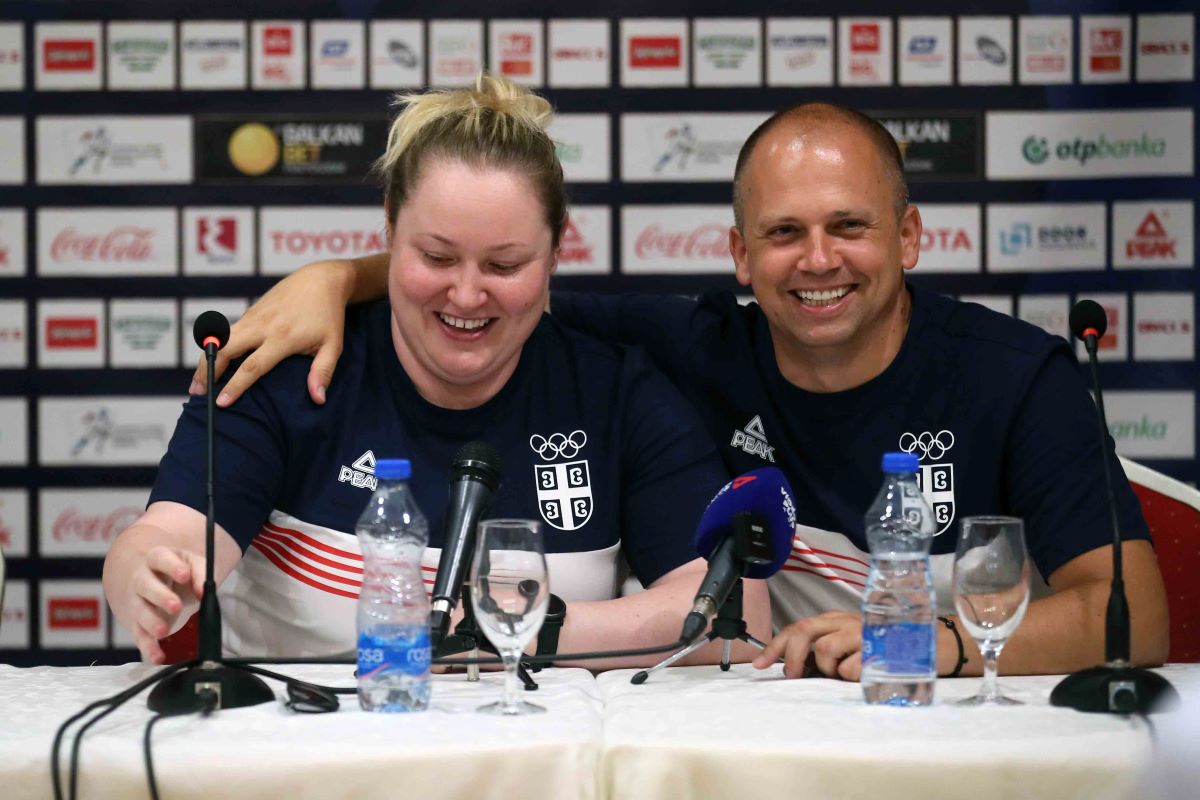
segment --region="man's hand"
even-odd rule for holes
[[[752,662],[755,669],[766,669],[782,657],[785,663],[784,676],[790,678],[804,677],[807,662],[811,661],[822,675],[853,681],[859,680],[861,673],[861,640],[862,624],[860,615],[842,611],[830,611],[817,616],[800,620],[783,629]]]
[[[202,594],[205,572],[205,559],[192,553],[166,546],[157,546],[146,551],[143,561],[135,569],[130,577],[128,585],[133,595],[133,639],[144,659],[155,664],[165,663],[165,656],[157,641],[169,635],[184,609],[193,610]]]

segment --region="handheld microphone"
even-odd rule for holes
[[[446,516],[445,533],[435,581],[431,595],[430,636],[435,650],[448,632],[451,615],[457,605],[466,573],[475,549],[476,530],[479,520],[488,508],[501,479],[501,459],[496,449],[486,442],[469,442],[459,450],[451,467],[452,474]]]
[[[698,525],[695,540],[697,552],[709,561],[709,569],[695,596],[693,607],[684,622],[680,639],[690,641],[701,635],[729,596],[739,578],[766,578],[774,574],[783,566],[791,549],[796,519],[795,502],[789,485],[779,468],[768,467],[752,471],[736,478],[721,489],[707,507]]]

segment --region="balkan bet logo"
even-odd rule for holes
[[[1091,53],[1090,58],[1090,67],[1093,72],[1119,72],[1121,68],[1121,60],[1123,45],[1123,30],[1119,28],[1099,28],[1090,31],[1089,40]]]
[[[96,68],[95,54],[96,43],[92,40],[46,40],[43,44],[43,69],[47,72],[89,72]]]
[[[48,611],[49,615],[48,626],[50,630],[91,630],[98,629],[100,625],[100,604],[98,598],[50,598],[48,604]]]
[[[45,328],[45,340],[47,348],[58,350],[81,350],[94,349],[98,342],[98,321],[94,318],[47,318]]]
[[[667,37],[631,37],[629,46],[630,64],[632,68],[646,69],[669,68],[679,68],[681,64],[681,56],[682,46],[680,37],[674,36]]]
[[[532,74],[533,70],[532,54],[533,50],[533,36],[525,33],[512,33],[501,36],[499,44],[501,54],[500,65],[501,74],[508,76],[528,76]]]
[[[1126,257],[1146,260],[1155,259],[1177,259],[1176,250],[1177,240],[1169,235],[1159,218],[1154,212],[1150,210],[1139,226],[1133,238],[1126,242]]]
[[[233,217],[202,217],[197,220],[196,237],[198,252],[214,263],[227,263],[237,255],[237,219]]]
[[[852,53],[879,53],[881,36],[879,23],[858,23],[851,25],[851,35],[850,48]]]
[[[271,56],[291,56],[293,47],[292,30],[288,27],[266,27],[263,31],[263,46],[265,54]]]

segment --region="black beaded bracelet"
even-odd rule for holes
[[[936,618],[947,628],[951,631],[955,638],[957,646],[957,662],[951,672],[947,675],[942,677],[954,678],[960,675],[963,667],[967,664],[968,659],[966,657],[962,638],[954,621],[948,617],[940,616]]]

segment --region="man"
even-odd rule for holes
[[[590,296],[554,293],[555,316],[595,335],[642,345],[697,407],[733,473],[773,463],[784,469],[796,493],[800,525],[789,562],[770,584],[778,635],[755,663],[762,668],[783,655],[788,676],[800,675],[807,661],[823,674],[856,680],[860,673],[861,622],[857,610],[868,562],[862,517],[881,481],[879,458],[884,451],[907,450],[921,456],[923,489],[934,505],[939,527],[932,550],[939,607],[951,622],[938,630],[939,674],[981,674],[981,658],[968,641],[961,666],[948,587],[959,517],[1004,512],[1025,518],[1029,551],[1039,571],[1025,620],[1005,649],[1006,673],[1064,673],[1101,662],[1111,567],[1111,533],[1103,490],[1102,456],[1121,474],[1110,441],[1103,451],[1095,440],[1096,414],[1067,343],[1024,323],[905,285],[903,272],[916,266],[921,234],[920,212],[908,202],[900,153],[886,129],[859,113],[825,104],[806,104],[774,115],[750,136],[737,162],[730,246],[739,283],[751,287],[758,303],[741,308],[727,292],[699,299]],[[309,268],[279,286],[236,327],[231,355],[268,340],[225,388],[226,404],[286,352],[316,352],[308,386],[318,403],[340,346],[340,312],[321,330],[287,330],[332,312],[294,307],[318,280],[351,284],[340,296],[378,293],[378,261],[353,270],[343,265]],[[1159,569],[1134,496],[1124,480],[1117,483],[1126,583],[1133,624],[1132,657],[1138,664],[1161,664],[1168,650],[1166,602]]]

